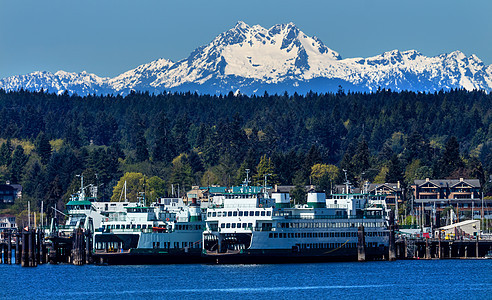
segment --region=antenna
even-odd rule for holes
[[[248,186],[250,181],[249,178],[250,169],[245,169],[246,175],[245,186]]]
[[[345,173],[345,178],[346,192],[347,194],[351,193],[349,191],[349,184],[350,184],[348,180],[347,174],[347,170],[345,169],[343,169],[344,175]]]
[[[81,175],[76,175],[76,177],[80,177],[81,179],[81,187],[79,193],[79,199],[77,200],[81,201],[85,199],[84,185],[83,174],[79,174]]]
[[[127,182],[125,179],[124,186],[124,201],[127,202]]]

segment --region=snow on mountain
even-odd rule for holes
[[[56,72],[35,72],[30,74],[10,77],[0,80],[0,87],[9,90],[21,89],[38,90],[42,88],[58,93],[66,91],[83,95],[90,93],[109,93],[126,94],[133,90],[157,92],[168,91],[197,91],[201,93],[227,93],[231,91],[240,91],[246,94],[258,93],[262,94],[265,90],[271,93],[287,91],[303,93],[310,90],[320,92],[336,91],[340,85],[347,90],[373,91],[380,87],[396,90],[432,91],[462,87],[468,90],[479,89],[489,92],[492,90],[492,66],[487,66],[475,55],[468,56],[458,51],[429,58],[414,50],[405,51],[393,50],[370,58],[352,58],[342,59],[338,53],[327,47],[317,37],[309,37],[292,23],[276,25],[267,30],[259,25],[251,26],[239,21],[236,26],[218,36],[208,44],[198,48],[185,59],[177,62],[161,59],[140,66],[113,78],[103,78],[84,72],[80,73]]]

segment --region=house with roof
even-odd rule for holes
[[[427,178],[424,180],[415,180],[412,186],[414,199],[419,200],[429,199],[444,200],[456,200],[460,199],[465,200],[463,203],[469,202],[473,200],[481,199],[480,182],[478,179],[466,179],[462,178],[458,179],[431,179]]]
[[[404,200],[403,195],[403,190],[399,182],[396,183],[369,183],[365,185],[362,189],[360,188],[349,187],[350,191],[347,192],[352,193],[359,194],[361,193],[375,195],[386,195],[386,203],[389,205],[395,205],[396,201],[401,204]],[[335,185],[334,190],[334,194],[340,194],[347,193],[346,188],[347,190],[347,185]]]
[[[386,203],[389,205],[395,205],[397,200],[399,204],[404,201],[403,195],[404,197],[402,186],[401,188],[400,181],[396,183],[373,183],[368,185],[366,189],[369,194],[378,195],[386,195]]]
[[[17,197],[17,189],[13,186],[9,184],[0,184],[0,203],[9,204],[13,204],[15,200]]]
[[[0,215],[0,231],[3,231],[9,229],[13,229],[17,227],[16,222],[16,217],[13,215]]]
[[[210,196],[211,197],[215,194],[221,194],[226,192],[227,188],[228,187],[217,186],[213,185],[215,186],[202,187],[198,186],[192,186],[192,189],[187,192],[185,201],[193,201],[193,200],[201,202],[207,202]]]
[[[485,219],[491,216],[489,212],[492,212],[492,200],[486,200],[482,199],[481,185],[479,179],[467,179],[463,178],[457,179],[431,179],[427,178],[424,180],[415,180],[412,186],[413,200],[413,207],[424,220],[424,223],[429,224],[433,218],[437,223],[442,211],[448,211],[451,207],[456,214],[459,220],[480,218],[483,210]]]

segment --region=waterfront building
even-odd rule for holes
[[[0,215],[0,231],[2,231],[8,229],[12,229],[17,228],[16,221],[16,217],[12,215]]]
[[[467,179],[463,178],[457,179],[431,179],[427,178],[424,180],[415,180],[412,186],[412,206],[421,224],[428,226],[440,227],[442,220],[448,224],[455,221],[459,221],[472,219],[491,218],[492,204],[492,200],[483,199],[480,181],[477,179]]]

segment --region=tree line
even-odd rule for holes
[[[246,168],[251,172],[253,185],[262,184],[268,174],[268,183],[301,186],[312,183],[327,191],[335,184],[343,182],[345,176],[341,170],[346,170],[349,181],[358,186],[364,182],[399,182],[408,186],[414,179],[471,177],[480,179],[486,193],[492,192],[488,177],[492,172],[492,96],[480,91],[451,90],[432,93],[398,92],[379,90],[374,93],[318,93],[250,96],[240,95],[200,95],[196,93],[170,93],[154,94],[133,92],[126,96],[112,95],[91,95],[83,97],[75,95],[25,91],[0,91],[0,181],[23,184],[23,197],[11,207],[2,206],[5,211],[20,214],[26,207],[27,200],[37,208],[42,200],[46,207],[56,206],[61,208],[80,185],[75,175],[84,174],[85,180],[98,186],[100,199],[117,199],[120,195],[122,178],[132,183],[139,192],[145,192],[153,198],[171,194],[171,183],[180,187],[182,193],[193,185],[238,185],[244,180]],[[301,188],[296,192],[301,199]]]

